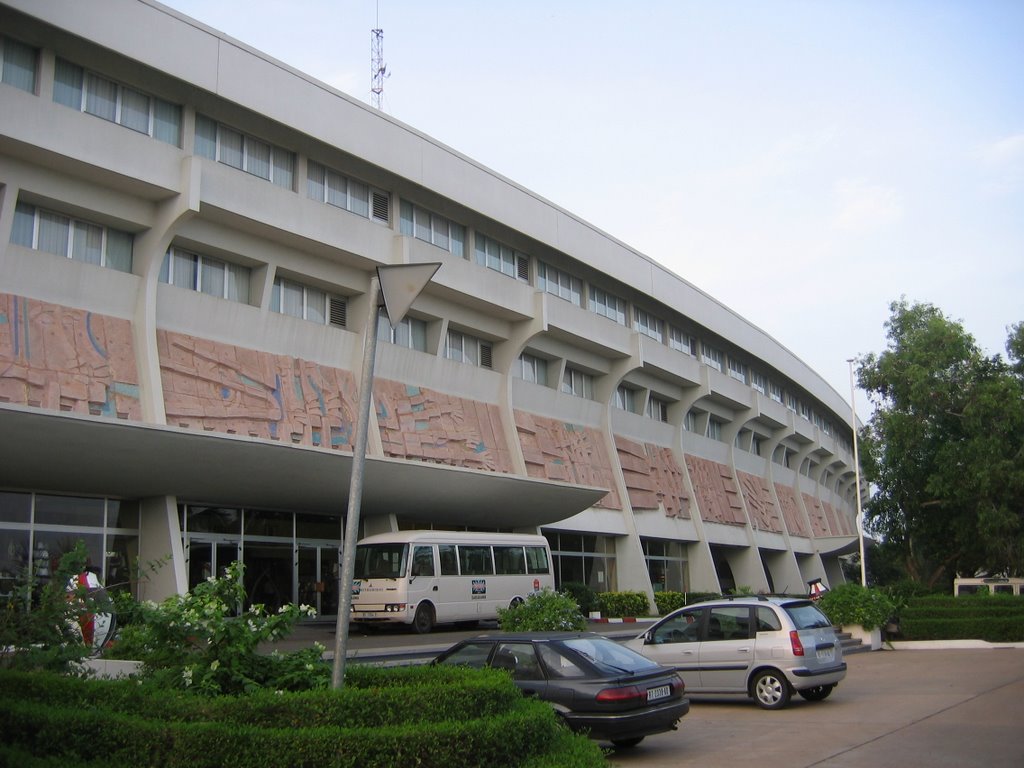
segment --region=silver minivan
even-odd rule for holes
[[[763,709],[779,709],[787,705],[794,691],[809,701],[823,701],[845,676],[847,665],[842,659],[842,648],[831,623],[812,601],[806,599],[759,596],[740,596],[701,602],[679,609],[660,620],[644,633],[626,642],[627,646],[658,663],[676,669],[684,681],[688,694],[742,694],[753,698]]]

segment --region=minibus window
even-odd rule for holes
[[[459,571],[455,545],[449,544],[440,544],[438,547],[441,571],[441,575],[458,575]]]
[[[414,549],[411,576],[435,576],[433,553],[433,548],[430,546],[416,546]]]
[[[526,553],[528,572],[532,574],[546,574],[550,572],[547,550],[543,547],[529,546],[525,547]]]
[[[355,569],[355,578],[360,579],[385,578],[397,579],[402,576],[408,546],[403,544],[373,544],[357,546]]]

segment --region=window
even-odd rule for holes
[[[581,280],[542,262],[538,262],[537,286],[540,290],[571,302],[577,306],[582,306],[582,284]]]
[[[491,550],[490,546],[458,545],[458,552],[461,575],[490,575],[494,573]]]
[[[697,432],[697,421],[696,414],[692,411],[688,411],[684,419],[683,427],[685,431],[693,432]]]
[[[449,359],[485,368],[492,368],[492,347],[490,343],[461,332],[449,330],[447,336],[445,350],[445,356]]]
[[[272,182],[276,185],[289,190],[293,189],[295,158],[294,153],[234,130],[202,115],[196,115],[195,150],[196,154],[225,164]]]
[[[747,383],[747,368],[745,364],[730,355],[728,360],[729,376],[743,383]]]
[[[641,333],[660,342],[663,340],[662,321],[653,315],[639,308],[634,308],[634,328]]]
[[[526,574],[526,562],[524,554],[524,548],[521,546],[494,546],[493,551],[495,563],[495,572],[498,574]]]
[[[465,228],[441,216],[425,210],[403,199],[400,208],[400,230],[403,235],[411,236],[432,244],[462,258],[464,252]]]
[[[576,369],[566,367],[563,377],[562,385],[561,389],[564,393],[587,399],[593,399],[593,376]]]
[[[651,394],[648,399],[645,409],[645,415],[649,418],[662,422],[668,422],[668,402]]]
[[[129,233],[66,216],[55,212],[18,202],[15,209],[15,217],[11,240],[15,244],[64,257],[130,273],[132,268],[133,236]]]
[[[529,275],[529,262],[527,256],[487,236],[477,233],[474,238],[476,263],[522,281],[528,281]]]
[[[636,405],[637,391],[624,385],[619,385],[615,391],[614,406],[619,409],[633,413],[637,411]]]
[[[548,382],[547,361],[527,353],[520,354],[515,371],[517,377],[529,382],[547,386]]]
[[[196,291],[220,298],[245,303],[249,303],[250,268],[176,248],[170,248],[166,254],[161,268],[160,281],[171,285]]]
[[[766,378],[763,374],[755,372],[751,372],[750,377],[750,381],[751,387],[763,395],[766,394],[766,390],[767,382]]]
[[[702,361],[707,365],[721,372],[723,371],[724,361],[724,356],[721,351],[705,343],[702,346]]]
[[[669,344],[671,348],[697,358],[698,348],[698,343],[696,338],[675,327],[670,327]]]
[[[432,546],[415,546],[413,549],[413,555],[410,575],[414,577],[421,576],[434,576],[435,572]]]
[[[58,58],[56,64],[53,98],[55,102],[118,124],[175,146],[180,146],[182,117],[181,107],[103,77],[62,59]]]
[[[313,161],[309,161],[307,173],[307,196],[311,199],[338,207],[365,218],[370,218],[385,224],[389,223],[390,197],[388,193],[374,189],[363,183],[349,178]]]
[[[769,381],[769,395],[770,399],[781,404],[783,401],[783,392],[781,386],[773,381]]]
[[[35,81],[37,62],[37,52],[34,48],[9,38],[0,36],[0,82],[10,85],[30,93],[35,93]]]
[[[589,310],[597,314],[608,318],[621,325],[626,325],[626,302],[622,299],[601,289],[591,286],[589,290],[588,303]]]
[[[709,417],[705,436],[714,440],[720,441],[722,436],[722,427],[723,423],[719,420],[713,417]]]
[[[407,316],[393,329],[385,312],[381,311],[378,315],[378,339],[403,347],[420,351],[426,351],[426,323],[422,320]]]
[[[806,420],[811,421],[811,411],[810,406],[803,401],[798,401],[798,411],[801,417]]]
[[[750,452],[753,454],[760,456],[762,455],[762,438],[756,433],[752,435],[751,441]]]
[[[276,278],[273,286],[270,309],[273,311],[321,324],[328,324],[345,328],[347,306],[345,298],[331,295],[319,289],[281,278]]]
[[[785,404],[788,409],[794,412],[798,410],[799,403],[798,399],[794,394],[790,392],[785,392]]]

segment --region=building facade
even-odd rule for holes
[[[415,527],[543,532],[552,544],[558,583],[585,582],[596,590],[713,591],[730,588],[798,592],[813,578],[842,582],[839,556],[858,548],[849,406],[820,376],[767,334],[669,270],[553,204],[410,127],[208,27],[150,0],[5,0],[0,6],[0,565],[0,579],[8,584],[27,569],[44,576],[73,542],[82,540],[107,586],[131,584],[138,596],[154,600],[182,590],[242,558],[250,599],[272,605],[298,600],[336,614],[338,552],[347,499],[364,339],[377,333],[376,371],[361,516],[364,535]],[[394,329],[368,299],[376,266],[435,262],[442,267]]]

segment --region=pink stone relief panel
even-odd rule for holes
[[[245,435],[317,447],[352,450],[357,409],[357,395],[353,376],[349,372],[324,366],[297,358],[257,351],[182,334],[158,330],[157,338],[168,425],[197,430]]]
[[[706,459],[686,454],[685,459],[697,499],[698,506],[702,519],[706,521],[731,525],[746,525],[746,520],[737,484],[732,472],[727,465]]]
[[[374,393],[379,428],[385,456],[432,462],[495,472],[512,473],[513,467],[498,408],[494,405],[448,395],[427,389],[391,381],[379,380],[375,382]]]
[[[670,448],[642,443],[616,435],[616,447],[631,506],[635,509],[657,509],[662,503],[667,517],[690,518],[689,497],[685,487],[682,469]]]
[[[515,416],[517,431],[529,476],[608,489],[608,493],[593,506],[611,509],[622,509],[622,503],[617,492],[610,458],[600,432],[595,429],[535,415],[517,410]]]
[[[742,490],[754,523],[758,529],[779,533],[783,531],[782,520],[771,494],[770,487],[767,480],[754,474],[738,471],[737,473]]]
[[[50,410],[140,420],[139,385],[134,356],[131,325],[129,321],[8,294],[0,294],[0,401]]]
[[[788,530],[791,535],[809,538],[811,534],[799,507],[795,493],[792,488],[776,483],[775,487],[782,511],[784,520]]]
[[[831,535],[830,528],[823,509],[819,500],[809,494],[804,493],[803,497],[805,505],[810,521],[813,534],[817,537],[822,537]]]

